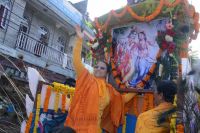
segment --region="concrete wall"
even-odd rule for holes
[[[13,7],[12,7],[10,16],[10,20],[8,24],[4,41],[4,44],[10,47],[14,48],[15,46],[18,33],[21,22],[23,20],[23,16],[24,10],[26,4],[25,0],[15,0],[14,4],[13,2]]]
[[[67,28],[70,28],[68,27],[56,25],[59,24],[59,20],[56,19],[52,17],[52,18],[48,17],[42,10],[43,9],[35,9],[35,7],[31,5],[28,5],[26,0],[16,0],[13,4],[11,12],[10,17],[9,26],[5,29],[0,29],[0,53],[3,53],[13,57],[17,58],[19,54],[23,54],[24,56],[24,60],[28,62],[37,66],[44,67],[45,67],[47,63],[51,65],[47,68],[47,69],[66,76],[73,77],[74,77],[74,72],[71,70],[64,68],[60,65],[50,62],[46,59],[38,57],[28,52],[23,51],[15,48],[16,43],[18,36],[20,25],[22,23],[26,23],[29,28],[28,33],[30,36],[34,38],[39,40],[41,34],[39,33],[40,26],[44,26],[48,28],[49,32],[49,37],[48,46],[52,47],[56,46],[58,42],[57,41],[59,36],[64,36],[65,38],[65,45],[64,52],[70,55],[72,54],[72,50],[75,43],[75,41],[74,28],[73,31]],[[27,22],[23,17],[28,18]],[[86,45],[83,46],[86,47]]]
[[[40,39],[40,27],[43,26],[47,28],[49,32],[48,46],[53,47],[55,47],[58,43],[57,41],[59,36],[63,36],[65,41],[65,52],[68,46],[69,40],[70,40],[69,35],[66,29],[64,29],[61,27],[56,27],[56,22],[50,18],[46,16],[40,12],[39,11],[35,12],[33,7],[31,7],[29,6],[25,11],[25,15],[29,17],[31,20],[29,35],[32,37],[33,37],[38,40]]]

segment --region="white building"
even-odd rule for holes
[[[74,26],[79,25],[83,26],[82,19],[83,21],[83,15],[76,9],[74,5],[70,3],[66,0],[0,0],[0,52],[14,60],[23,55],[23,60],[29,65],[37,67],[41,69],[45,68],[45,69],[49,70],[46,75],[47,79],[52,80],[49,76],[53,73],[58,75],[62,77],[70,77],[74,78],[74,73],[72,65],[72,52],[73,46],[75,42],[75,31]],[[93,32],[88,27],[84,26],[85,28],[84,32],[87,36],[87,39],[93,38]],[[89,51],[89,48],[84,44],[83,52],[82,54],[84,58]],[[91,61],[84,59],[85,63],[90,65]]]

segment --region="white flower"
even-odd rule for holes
[[[168,42],[173,42],[173,37],[172,37],[169,35],[165,35],[165,40]]]
[[[99,43],[97,42],[93,44],[92,47],[94,49],[96,49],[99,45]]]
[[[107,47],[105,47],[104,50],[105,53],[107,51]]]

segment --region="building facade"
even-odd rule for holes
[[[92,39],[94,36],[93,31],[84,25],[83,21],[84,15],[71,3],[66,0],[4,0],[0,0],[0,51],[1,55],[5,56],[17,64],[23,61],[24,65],[34,67],[45,74],[43,76],[50,82],[58,80],[61,83],[66,77],[75,78],[72,63],[72,51],[76,36],[74,26],[79,25],[84,28],[84,32],[86,36],[86,39]],[[1,64],[4,64],[5,71],[9,72],[22,77],[20,73],[18,74],[17,70],[12,64],[7,61],[5,61],[5,57],[1,57]],[[92,62],[86,59],[86,55],[89,51],[89,49],[84,42],[83,47],[83,60],[86,66],[90,68]],[[11,68],[16,70],[11,70]]]

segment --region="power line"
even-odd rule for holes
[[[8,10],[10,14],[11,13],[11,15],[13,14],[14,15],[21,19],[15,19],[15,21],[13,21],[11,20],[12,18],[7,18],[7,17],[4,17],[4,19],[6,19],[6,20],[13,22],[13,23],[18,24],[19,27],[20,25],[18,23],[23,23],[25,21],[26,23],[27,19],[26,19],[13,12],[14,11]],[[34,24],[29,25],[29,23],[27,23],[28,24],[28,26],[30,26],[33,27],[37,29],[38,28],[38,25],[34,25]],[[21,20],[23,20],[22,22]],[[17,22],[19,22],[17,23]],[[16,22],[15,22],[16,21]],[[29,28],[30,28],[30,27]]]
[[[10,12],[23,20],[26,21],[26,19],[20,16],[12,11],[8,9]],[[49,14],[48,13],[49,17],[54,18],[54,16],[53,16]],[[38,26],[31,24],[31,26],[38,27]],[[23,8],[25,7],[22,7],[18,2],[14,2],[17,3],[19,5]],[[61,23],[62,23],[62,21],[58,21]],[[66,23],[71,24],[69,22]],[[65,25],[64,23],[63,25]],[[47,16],[47,15],[46,14],[46,16]],[[56,20],[57,20],[57,19],[56,18]],[[73,26],[72,25],[72,27],[73,27]]]
[[[8,10],[10,14],[10,18],[13,17],[11,15],[14,15],[21,19],[21,20],[17,20],[18,19],[14,20],[20,23],[23,23],[20,21],[22,20],[25,21],[27,21],[27,19],[23,18],[25,17],[20,16],[11,10],[10,9],[6,9]],[[35,25],[31,23],[27,23],[30,29],[32,27],[38,29],[39,25]],[[49,15],[45,15],[51,18],[49,19],[54,18],[64,25],[67,25],[65,24],[60,20],[55,18],[55,16],[48,14]],[[23,10],[27,8],[25,7],[24,9],[23,5],[22,7],[20,3],[19,5],[19,3],[15,1],[14,3],[15,3],[21,7],[22,9],[23,7]],[[65,20],[67,23],[73,27],[73,25],[72,25],[68,22]],[[69,34],[67,31],[68,30],[64,31]],[[13,5],[14,7],[14,4]]]
[[[25,22],[28,20],[20,16],[12,11],[8,9],[7,9],[9,13],[8,15],[10,15],[10,18],[6,17],[1,17],[5,19],[6,19],[6,23],[8,26],[10,21],[11,22],[15,25],[20,27],[21,25],[21,23],[22,25],[25,20]],[[31,23],[32,24],[28,23],[27,24],[28,27],[26,28],[32,28],[30,27],[37,29],[41,26],[37,25],[35,25]],[[13,22],[13,16],[11,15],[14,15],[20,19],[15,19]],[[29,31],[29,34],[31,32],[31,34],[35,35],[35,33],[33,32]],[[18,31],[20,30],[14,29]]]
[[[82,25],[87,26],[83,21],[85,20],[83,20],[84,14],[82,18],[80,18],[81,20],[81,22],[80,27]],[[45,15],[51,18],[55,18],[56,17],[50,14],[47,14],[49,15]],[[62,20],[56,19],[57,20],[64,25],[67,25],[61,21]],[[68,21],[64,20],[65,21],[72,27],[74,27],[74,25],[70,24]],[[44,4],[40,2],[40,3],[46,7],[51,10],[49,7]],[[18,4],[20,6],[21,6],[22,7],[20,8],[25,8],[23,6],[20,5],[22,4],[20,4],[17,2],[14,3]],[[73,19],[69,17],[67,17],[71,20],[69,21],[73,21]],[[79,23],[76,22],[72,22],[75,23],[76,25]],[[56,7],[59,11],[61,9],[59,9]],[[72,7],[74,7],[76,9],[73,5]],[[54,13],[56,14],[55,11]],[[23,17],[22,19],[24,19]],[[27,1],[27,3],[28,3],[28,2]],[[60,18],[61,18],[61,17],[60,16]]]
[[[10,14],[11,17],[9,18],[3,18],[7,20],[7,23],[9,23],[9,21],[13,23],[18,26],[21,26],[19,25],[23,24],[24,20],[25,22],[28,20],[20,16],[12,11],[8,9],[6,10],[8,10]],[[33,28],[37,29],[41,26],[38,25],[35,25],[32,23],[27,23],[27,27],[29,28]],[[15,15],[15,16],[19,18],[20,19],[14,19],[16,20],[12,21],[13,16],[12,17],[11,15]],[[64,31],[68,34],[69,34],[67,31],[67,30]],[[36,33],[32,32],[33,35],[36,35],[34,34]],[[29,31],[30,33],[30,30]]]
[[[9,26],[10,28],[19,32],[19,31],[21,24],[15,23],[17,22],[10,20],[12,19],[8,19],[4,17],[1,17],[7,20],[6,21],[6,25],[5,23],[7,30]],[[12,26],[14,25],[11,25],[11,23],[19,27],[19,29],[15,29],[17,28]],[[30,32],[28,33],[34,34],[36,33]]]
[[[9,9],[7,9],[9,13],[8,13],[6,17],[2,17],[7,21],[5,22],[6,24],[4,25],[8,26],[6,27],[7,29],[5,30],[8,30],[8,27],[16,31],[19,32],[21,24],[22,26],[24,21],[26,22],[28,20],[26,19],[21,16],[20,16],[14,12]],[[38,35],[34,33],[36,32],[31,32],[33,31],[29,29],[32,28],[38,29],[39,28],[38,24],[37,26],[31,23],[32,24],[27,23],[27,29],[30,35],[31,34],[32,34],[36,36]],[[18,18],[20,19],[15,19],[14,21],[13,17],[16,16]],[[14,2],[19,5],[21,6],[19,7],[23,7],[17,2]],[[9,18],[7,17],[9,14]],[[18,27],[13,26],[15,25]],[[51,34],[50,32],[49,34]],[[24,10],[24,7],[23,8]]]

